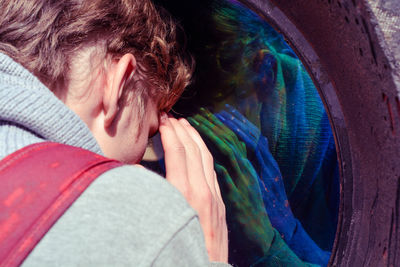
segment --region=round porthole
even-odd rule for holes
[[[180,20],[187,35],[188,46],[195,58],[198,66],[194,82],[174,109],[177,114],[191,117],[191,123],[202,125],[198,128],[214,153],[219,174],[229,181],[222,190],[227,196],[228,222],[232,226],[230,260],[236,266],[297,266],[309,261],[322,265],[328,262],[323,251],[331,251],[330,266],[398,266],[400,254],[399,221],[400,204],[399,135],[400,103],[394,80],[395,63],[389,61],[381,36],[376,35],[380,23],[374,24],[370,4],[353,1],[260,1],[252,0],[234,1],[210,0],[199,3],[159,0],[161,4]],[[281,209],[274,215],[275,201],[279,203],[279,198],[270,198],[266,192],[282,190],[262,178],[275,178],[281,174],[285,191],[295,218],[321,251],[320,260],[306,258],[307,248],[297,247],[286,235],[292,231],[291,223],[271,217],[284,218],[286,210]],[[274,232],[263,230],[267,224],[257,205],[262,202],[272,223]],[[272,253],[265,253],[274,241],[280,247]],[[259,177],[252,180],[239,180],[240,175],[247,177]],[[232,193],[232,185],[238,189],[240,194]],[[283,35],[290,47],[285,44],[284,40],[276,31]],[[303,239],[296,244],[309,244]],[[261,158],[269,167],[261,165]],[[246,194],[259,196],[245,198]],[[234,164],[230,158],[236,154]],[[314,93],[306,88],[316,88]],[[231,132],[237,136],[231,140]],[[226,148],[233,153],[225,154]],[[262,166],[269,171],[263,173]],[[315,250],[311,245],[307,249]]]

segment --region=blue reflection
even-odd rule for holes
[[[215,165],[227,210],[230,246],[230,262],[237,266],[303,266],[312,263],[325,266],[328,262],[336,231],[339,199],[339,177],[334,140],[326,112],[314,84],[299,59],[281,36],[261,18],[238,1],[230,0],[209,0],[178,3],[186,5],[180,16],[189,38],[189,47],[198,62],[193,85],[174,109],[177,113],[190,115],[189,120],[203,136],[215,159]],[[167,5],[173,3],[168,0]]]

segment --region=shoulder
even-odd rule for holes
[[[178,212],[179,214],[185,209],[191,217],[195,214],[180,192],[163,178],[157,174],[144,168],[133,166],[122,166],[108,171],[100,176],[90,187],[85,194],[92,195],[96,195],[96,200],[102,199],[105,194],[110,198],[119,200],[126,203],[136,204],[137,209],[144,208],[143,213],[150,208],[152,213],[157,209],[164,210],[163,214]],[[109,205],[119,205],[114,201],[108,201]]]
[[[143,168],[131,166],[123,166],[108,171],[103,174],[89,186],[87,190],[80,196],[44,237],[24,262],[24,266],[42,265],[48,263],[62,262],[68,265],[80,264],[102,266],[123,266],[127,265],[136,266],[156,256],[171,239],[175,235],[193,220],[197,220],[195,212],[176,189],[161,177],[154,173]],[[201,234],[201,230],[199,226],[196,231]]]
[[[181,226],[193,218],[198,216],[186,201],[180,192],[163,178],[155,173],[143,168],[130,166],[123,166],[109,171],[99,177],[91,189],[85,192],[93,202],[91,206],[96,206],[102,210],[106,210],[114,214],[117,207],[124,217],[137,219],[132,225],[146,232],[147,235],[155,234],[154,238],[159,237],[160,231],[165,232]],[[113,216],[121,216],[119,213]]]

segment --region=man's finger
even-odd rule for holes
[[[197,145],[199,147],[203,165],[203,172],[205,176],[206,181],[213,195],[217,194],[215,186],[214,167],[214,165],[213,158],[206,145],[202,139],[200,135],[189,123],[186,119],[180,119],[180,121],[185,128],[192,139]]]
[[[166,114],[163,114],[160,118],[160,125],[159,130],[164,151],[165,155],[166,179],[183,193],[185,193],[185,191],[188,187],[188,179],[187,175],[188,173],[186,161],[186,154],[185,149],[183,145],[179,139],[176,133],[174,128]]]

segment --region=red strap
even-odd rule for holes
[[[56,143],[45,142],[28,146],[14,153],[0,161],[0,266],[18,266],[64,212],[99,175],[112,168],[123,165],[120,162],[108,159],[86,150]]]

